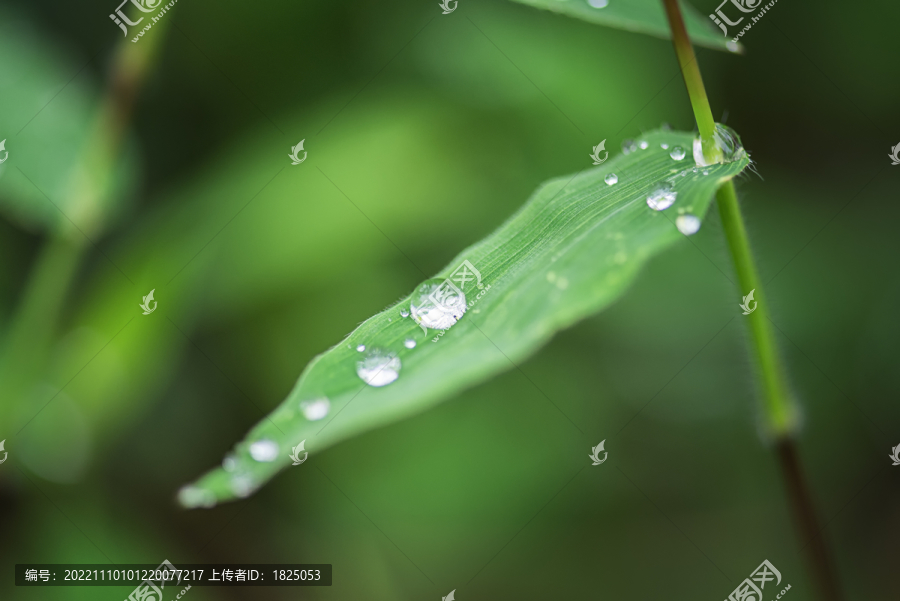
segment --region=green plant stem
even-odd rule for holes
[[[777,439],[792,436],[796,425],[785,374],[780,361],[772,327],[768,315],[768,307],[750,249],[749,241],[740,210],[734,184],[729,180],[718,189],[716,197],[721,219],[743,296],[755,290],[756,309],[746,316],[752,333],[753,348],[760,375],[767,429]]]
[[[756,308],[748,316],[753,350],[759,370],[767,430],[775,437],[779,461],[796,529],[800,537],[813,580],[821,598],[828,601],[840,601],[841,593],[831,556],[816,515],[814,504],[803,474],[796,445],[796,423],[785,372],[780,361],[771,322],[768,317],[767,305],[755,265],[733,182],[729,179],[717,190],[717,202],[730,251],[743,295],[755,290]],[[663,0],[673,34],[673,41],[697,122],[705,159],[722,155],[707,146],[708,142],[715,146],[715,126],[700,72],[683,20],[677,0]]]

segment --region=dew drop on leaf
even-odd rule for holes
[[[263,439],[250,444],[249,449],[249,453],[254,460],[260,462],[272,462],[277,456],[279,451],[278,444],[271,440],[267,439]]]
[[[685,159],[686,153],[684,149],[678,146],[675,146],[670,153],[670,157],[675,160],[679,161]]]
[[[309,401],[300,402],[300,408],[306,418],[311,421],[316,421],[325,417],[328,413],[330,409],[330,401],[326,398],[322,398]]]
[[[376,349],[371,352],[365,359],[357,363],[357,375],[370,386],[379,387],[387,385],[397,380],[401,366],[401,361],[395,354]]]
[[[681,233],[687,236],[693,235],[699,231],[701,225],[701,221],[697,216],[690,214],[686,214],[680,215],[676,218],[676,227]]]
[[[664,185],[655,189],[647,198],[647,203],[650,208],[659,211],[665,210],[674,204],[677,194],[671,187],[672,186]]]
[[[618,177],[615,173],[611,173],[607,175],[606,175],[604,179],[605,183],[610,186],[616,184],[618,181]]]

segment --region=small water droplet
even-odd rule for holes
[[[327,415],[330,409],[330,401],[326,398],[322,398],[309,401],[300,402],[300,408],[307,420],[314,421],[322,419]]]
[[[671,126],[669,123],[665,122],[661,124],[661,130],[665,131],[669,131],[671,130]]]
[[[411,304],[411,314],[417,323],[427,328],[445,330],[453,326],[462,316],[466,310],[466,298],[463,292],[446,284],[446,280],[438,279],[431,279],[419,286],[414,295]]]
[[[687,236],[693,235],[699,231],[701,224],[701,220],[693,214],[685,214],[683,215],[679,215],[676,219],[676,227],[681,233]]]
[[[237,459],[233,455],[229,455],[224,458],[222,462],[222,466],[225,471],[231,472],[235,470],[237,466]]]
[[[409,312],[409,311],[405,309],[401,309],[400,312],[401,317],[404,318],[408,317],[410,313]]]
[[[622,141],[622,151],[625,155],[629,154],[637,149],[637,145],[634,140],[630,139],[626,139]]]
[[[726,48],[731,52],[736,53],[739,51],[739,47],[738,43],[733,41],[734,40],[729,40],[731,41],[726,42]]]
[[[249,449],[249,453],[254,460],[260,462],[272,462],[278,455],[279,449],[278,444],[271,440],[267,439],[263,439],[250,444]]]
[[[600,9],[604,8],[609,5],[609,0],[588,0],[588,4],[594,8]]]
[[[704,176],[705,176],[709,175],[710,171],[708,169],[704,169],[702,172]]]
[[[649,143],[647,141],[643,140],[639,142],[639,146],[641,150],[646,149],[649,147]]]
[[[208,490],[195,486],[190,485],[180,488],[178,495],[179,502],[185,507],[190,508],[201,507],[210,508],[215,506],[216,499],[215,494]]]
[[[685,150],[679,146],[675,146],[670,153],[670,157],[675,160],[679,161],[684,159],[686,155]]]
[[[401,362],[396,354],[375,349],[364,360],[357,363],[357,373],[360,378],[370,386],[379,387],[387,385],[397,380],[401,366]]]
[[[258,487],[258,486],[254,478],[248,474],[240,474],[232,477],[230,484],[230,486],[235,495],[241,498],[245,498],[251,495]]]
[[[660,147],[665,150],[669,148],[669,144],[664,142],[660,144]]]
[[[404,342],[404,346],[409,349],[415,348],[416,344],[417,344],[415,340],[413,339],[406,339]]]
[[[615,173],[611,173],[607,175],[606,175],[604,179],[605,183],[608,185],[613,185],[617,183],[618,181],[618,177]]]
[[[359,352],[363,352],[366,350],[366,346],[362,344],[361,344],[357,346],[356,349]]]
[[[702,142],[699,137],[694,139],[693,144],[693,157],[697,165],[703,167],[719,163],[728,163],[743,158],[746,153],[741,145],[739,137],[731,128],[717,123],[714,136],[716,155],[711,160],[707,160],[703,153]]]
[[[667,209],[676,201],[677,193],[669,185],[663,185],[654,190],[647,198],[647,203],[649,207],[655,210],[660,211]]]

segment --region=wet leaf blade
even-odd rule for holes
[[[181,502],[189,506],[207,506],[251,494],[291,462],[289,451],[303,440],[312,462],[316,453],[346,438],[422,411],[522,362],[559,331],[606,307],[623,294],[647,260],[683,238],[675,224],[677,215],[684,211],[703,218],[720,183],[737,175],[750,163],[745,154],[737,161],[708,167],[708,175],[692,171],[691,156],[676,162],[660,143],[691,149],[692,134],[657,130],[644,136],[649,148],[611,158],[600,166],[544,183],[515,215],[488,237],[460,253],[437,277],[447,278],[466,260],[480,273],[482,289],[475,280],[462,283],[469,307],[462,319],[442,335],[431,329],[426,335],[412,317],[402,318],[400,311],[409,309],[411,296],[364,322],[342,342],[313,359],[285,401],[237,444],[229,460],[229,470],[216,468],[182,491]],[[402,362],[398,380],[380,388],[365,385],[356,372],[356,364],[365,355],[356,350],[359,344],[396,353]],[[650,210],[646,196],[669,181],[678,197],[666,211]],[[273,462],[256,462],[249,454],[251,442],[266,439],[276,442],[280,450]],[[303,405],[320,398],[330,399],[330,412],[320,420],[311,421],[304,416]],[[617,173],[619,182],[610,186],[604,180],[609,173]],[[405,348],[406,339],[417,340],[416,348]]]
[[[608,4],[601,8],[595,8],[586,0],[514,0],[514,1],[604,26],[671,39],[670,29],[661,0],[609,0]],[[709,18],[701,14],[686,2],[682,2],[682,12],[689,35],[695,44],[719,50],[728,50],[727,44],[731,38],[722,34]]]

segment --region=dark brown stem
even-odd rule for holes
[[[777,451],[798,537],[802,545],[801,552],[803,552],[820,598],[824,601],[841,601],[841,594],[836,570],[825,537],[824,529],[820,527],[811,495],[802,471],[795,441],[790,438],[783,438],[777,444]]]

